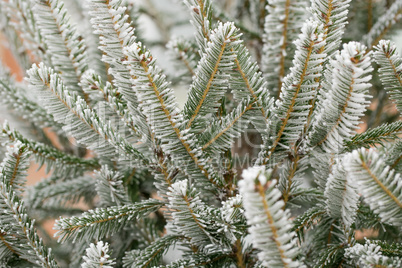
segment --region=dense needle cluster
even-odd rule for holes
[[[0,96],[11,120],[1,126],[0,203],[0,267],[7,267],[229,267],[402,267],[402,142],[400,138],[402,122],[397,119],[402,108],[402,59],[394,42],[385,39],[397,26],[402,13],[402,0],[381,1],[351,0],[236,0],[230,1],[194,0],[174,1],[176,18],[168,22],[157,1],[113,0],[0,0],[0,30],[25,75],[24,81],[17,80],[5,65],[0,65]],[[47,177],[30,187],[25,184],[31,160],[46,168]],[[169,37],[169,27],[186,24],[189,16],[195,32],[193,38]],[[146,39],[147,28],[140,25],[143,16],[154,21],[164,37],[160,43]],[[167,50],[169,71],[162,68],[152,50],[161,45]],[[188,87],[184,105],[178,104],[177,87]],[[54,239],[45,228],[48,219],[54,219]]]

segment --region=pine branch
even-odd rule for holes
[[[382,145],[383,146],[385,141],[386,142],[400,139],[398,136],[402,130],[402,121],[398,121],[390,124],[386,123],[378,127],[371,129],[365,131],[365,132],[355,135],[348,141],[344,145],[348,147],[348,150],[356,149],[362,147],[368,148],[372,146]]]
[[[98,267],[107,268],[113,268],[115,264],[116,264],[114,260],[109,254],[111,254],[109,250],[109,244],[102,241],[99,241],[96,246],[92,243],[91,243],[89,248],[86,249],[86,254],[83,258],[85,262],[83,263],[81,267],[86,268],[100,268]]]
[[[347,229],[349,229],[355,221],[359,203],[359,195],[357,189],[352,180],[348,177],[346,172],[344,168],[345,165],[344,160],[339,159],[336,164],[332,168],[332,172],[329,176],[324,194],[327,199],[326,202],[326,207],[328,215],[329,215],[335,219],[341,218],[343,222]]]
[[[245,213],[247,221],[250,226],[249,231],[253,238],[254,247],[261,251],[258,255],[259,260],[263,262],[263,265],[271,267],[303,267],[303,265],[294,259],[297,255],[297,250],[294,238],[295,233],[291,232],[292,226],[289,220],[288,211],[282,211],[284,203],[278,199],[281,197],[280,191],[275,188],[276,181],[274,179],[268,187],[268,183],[272,170],[266,172],[263,168],[251,168],[243,172],[243,180],[239,183],[240,191],[243,196],[244,200]],[[261,237],[261,233],[267,234]]]
[[[277,130],[273,142],[268,142],[264,149],[260,152],[260,162],[266,165],[274,152],[279,151],[278,146],[285,150],[289,150],[299,138],[308,115],[309,102],[314,96],[314,90],[319,84],[315,82],[315,78],[319,77],[322,68],[321,64],[325,55],[319,54],[320,48],[324,45],[322,29],[323,26],[314,21],[307,21],[303,26],[302,33],[296,43],[296,53],[293,62],[294,67],[291,68],[291,73],[285,78],[281,95],[281,100],[278,104],[275,113],[276,117],[271,124],[271,129]]]
[[[380,77],[382,83],[384,87],[388,92],[391,98],[396,104],[397,109],[402,112],[402,97],[401,93],[402,87],[402,60],[399,54],[395,45],[390,41],[381,40],[378,45],[374,47],[375,51],[374,56],[375,60],[380,67],[379,69]]]
[[[381,17],[378,18],[376,22],[368,33],[362,37],[362,42],[367,45],[370,49],[378,44],[380,40],[384,38],[384,37],[391,28],[394,25],[398,22],[402,15],[402,0],[396,0]]]
[[[85,98],[85,96],[78,84],[83,73],[87,68],[88,66],[85,42],[82,37],[78,35],[75,25],[71,24],[71,19],[62,1],[56,0],[35,0],[34,9],[38,28],[46,43],[48,52],[51,56],[51,60],[56,71],[60,74],[63,79],[65,84],[73,91]]]
[[[73,241],[91,238],[100,239],[104,237],[109,236],[119,231],[133,219],[137,219],[145,217],[151,213],[154,212],[164,205],[162,202],[154,199],[144,201],[129,205],[104,208],[99,208],[85,212],[79,217],[61,218],[55,222],[54,229],[58,230],[55,236],[59,237],[59,241],[73,240]]]
[[[291,59],[293,56],[294,51],[292,45],[293,41],[297,40],[297,35],[304,21],[305,7],[308,4],[303,0],[273,0],[268,3],[266,7],[268,14],[265,19],[263,42],[264,41],[262,64],[262,67],[268,84],[267,86],[271,91],[279,96],[282,90],[282,84],[286,75],[285,70],[291,66]]]
[[[364,197],[366,201],[370,206],[374,213],[378,214],[382,221],[385,223],[397,226],[401,226],[402,222],[402,181],[400,178],[400,174],[396,173],[393,169],[386,165],[380,154],[372,149],[368,151],[362,149],[352,151],[345,159],[345,168],[351,178],[357,182],[359,191]]]
[[[325,91],[328,92],[325,99],[321,99],[318,107],[319,111],[312,126],[308,141],[309,145],[313,146],[317,145],[322,147],[325,152],[337,152],[343,149],[343,143],[351,139],[360,123],[359,119],[364,113],[369,102],[366,100],[368,97],[368,88],[372,85],[367,82],[371,79],[370,72],[374,69],[371,67],[370,56],[366,52],[366,47],[356,42],[345,44],[343,50],[337,54],[335,60],[331,60],[331,67],[326,72],[326,81],[324,85]]]

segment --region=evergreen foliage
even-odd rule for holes
[[[400,138],[402,123],[398,118],[402,107],[402,61],[396,45],[390,40],[401,16],[402,0],[328,0],[224,0],[143,1],[123,0],[0,0],[0,31],[26,78],[21,80],[4,65],[0,63],[0,95],[9,122],[2,125],[0,137],[0,267],[7,267],[256,267],[402,267],[402,142]],[[33,185],[26,184],[31,162],[46,170],[46,176]],[[195,33],[192,37],[170,35],[187,27],[189,17]],[[144,17],[159,30],[160,40],[142,24]],[[49,219],[56,219],[54,240],[45,226]]]

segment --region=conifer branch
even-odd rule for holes
[[[322,63],[324,71],[326,66],[325,63],[331,58],[338,49],[341,44],[342,38],[347,21],[348,8],[351,0],[313,0],[310,10],[315,20],[319,21],[325,26],[323,27],[325,44],[320,49],[320,53],[326,55],[326,60]],[[323,74],[322,76],[316,78],[315,82],[319,83],[316,94],[316,98],[312,99],[310,103],[311,105],[305,129],[307,129],[310,125],[314,110],[315,110],[315,105],[321,89],[324,78]]]
[[[341,159],[337,161],[339,162],[335,164],[332,169],[332,172],[329,177],[324,194],[327,199],[326,202],[327,207],[326,208],[329,215],[335,219],[340,217],[348,230],[354,222],[356,218],[357,211],[359,202],[359,197],[356,186],[353,183],[348,177],[344,169],[344,164]]]
[[[51,56],[53,65],[55,69],[61,76],[68,87],[86,99],[86,98],[78,84],[83,73],[87,68],[87,60],[86,47],[83,38],[78,35],[75,25],[71,24],[71,19],[62,1],[58,0],[35,0],[34,8],[38,27],[47,44],[47,48]]]
[[[219,24],[218,28],[211,34],[211,42],[208,43],[206,50],[201,59],[197,68],[196,77],[191,86],[188,98],[183,111],[186,121],[186,129],[190,129],[193,123],[199,123],[191,128],[202,129],[205,124],[205,116],[216,111],[220,104],[217,100],[223,97],[226,88],[225,84],[226,76],[220,74],[230,70],[233,64],[235,59],[230,50],[234,46],[240,42],[238,31],[231,22],[226,24]]]
[[[18,243],[11,244],[11,240],[5,241],[19,256],[21,258],[33,263],[49,268],[58,267],[51,252],[51,250],[46,248],[37,234],[34,225],[34,221],[31,220],[28,215],[23,201],[20,200],[10,183],[9,177],[7,180],[7,169],[4,169],[5,163],[2,164],[0,187],[0,207],[2,210],[0,217],[0,224],[8,229],[5,231],[18,239]],[[18,163],[14,162],[14,166]],[[3,234],[3,240],[5,237]]]
[[[365,198],[373,211],[380,217],[383,222],[397,226],[401,226],[402,208],[402,191],[400,175],[392,169],[381,159],[379,154],[372,149],[368,151],[362,149],[358,149],[349,154],[345,160],[345,169],[353,179],[357,181],[359,190]],[[376,200],[382,200],[381,202],[377,202]]]
[[[139,219],[144,217],[157,210],[165,204],[155,199],[150,199],[145,201],[136,203],[131,205],[119,206],[104,208],[99,208],[85,212],[80,217],[62,218],[58,219],[55,224],[54,229],[58,230],[55,236],[59,237],[58,240],[63,242],[67,240],[71,240],[73,241],[91,238],[100,239],[113,234],[120,230],[129,223],[133,219]]]
[[[241,181],[239,187],[244,199],[245,215],[250,226],[249,230],[253,238],[254,247],[258,248],[261,252],[257,255],[264,265],[272,267],[295,267],[301,264],[292,259],[297,255],[297,249],[295,248],[294,233],[288,233],[292,227],[288,218],[288,212],[282,210],[284,203],[279,200],[281,193],[274,187],[277,182],[271,180],[271,185],[267,185],[271,175],[271,169],[266,175],[264,169],[258,168],[253,168],[243,172],[243,181]],[[260,236],[261,232],[267,233],[267,236]]]
[[[74,92],[70,93],[60,78],[58,74],[54,73],[52,69],[45,67],[42,63],[38,66],[34,65],[28,72],[30,83],[33,89],[40,93],[43,99],[46,99],[45,107],[49,113],[52,113],[56,121],[66,125],[65,129],[71,131],[73,136],[80,142],[86,144],[89,148],[94,150],[101,155],[114,155],[117,149],[121,149],[128,159],[133,156],[145,162],[148,162],[141,153],[112,129],[110,124],[107,124],[100,120],[99,116],[78,96]]]
[[[306,3],[302,0],[275,0],[269,2],[266,7],[268,14],[265,19],[263,42],[264,41],[262,64],[262,67],[268,83],[267,87],[279,96],[282,89],[282,84],[286,74],[285,71],[291,64],[290,60],[293,56],[293,50],[291,47],[292,42],[296,40],[298,32],[302,25],[305,5]]]
[[[377,19],[377,21],[366,35],[363,35],[362,42],[368,46],[369,50],[378,44],[380,40],[382,40],[386,34],[391,28],[394,24],[398,22],[402,15],[402,0],[396,0],[382,16]]]
[[[135,267],[142,268],[155,267],[159,262],[161,258],[167,251],[170,247],[175,245],[177,241],[181,240],[185,237],[173,235],[165,235],[155,241],[147,247],[139,252],[135,252],[136,254],[131,255],[126,255],[125,260],[125,267]]]
[[[374,56],[375,60],[380,67],[379,69],[380,77],[381,81],[385,88],[388,92],[390,96],[396,104],[398,110],[402,112],[402,97],[401,93],[402,87],[402,60],[399,54],[395,45],[390,41],[381,40],[378,45],[374,48],[375,50]]]
[[[46,169],[48,173],[52,168],[56,174],[63,174],[67,176],[81,172],[85,170],[92,170],[97,169],[100,167],[97,159],[84,159],[71,155],[65,153],[54,148],[41,143],[30,140],[22,136],[22,134],[15,130],[11,130],[9,125],[5,123],[2,128],[2,136],[8,139],[12,142],[19,142],[23,144],[34,156],[39,165],[42,166],[46,163]]]
[[[369,148],[370,146],[383,145],[385,141],[399,140],[398,134],[400,134],[402,130],[402,121],[397,121],[399,122],[394,122],[390,124],[386,123],[378,127],[371,129],[359,134],[354,135],[349,141],[345,142],[345,146],[350,150],[356,149],[362,147]]]
[[[96,246],[92,243],[91,243],[89,248],[86,249],[86,254],[83,258],[85,262],[83,263],[81,267],[86,268],[96,268],[100,267],[105,268],[112,268],[116,264],[113,258],[111,258],[109,250],[109,244],[102,241],[99,241]]]
[[[277,149],[278,145],[286,149],[290,149],[298,139],[304,127],[304,120],[308,115],[309,101],[314,97],[314,92],[312,89],[318,86],[314,79],[319,76],[322,68],[321,63],[323,60],[323,55],[318,53],[320,49],[324,44],[322,30],[322,26],[314,21],[307,21],[303,26],[302,33],[296,43],[297,49],[293,63],[295,67],[291,68],[291,72],[284,81],[281,95],[281,99],[275,112],[276,119],[271,125],[277,128],[276,138],[273,142],[264,148],[260,155],[260,161],[265,165]]]
[[[190,10],[192,18],[193,18],[192,23],[194,27],[195,27],[197,31],[196,38],[200,51],[201,55],[205,53],[207,49],[208,43],[211,39],[212,25],[212,7],[211,0],[183,0]]]
[[[95,186],[95,181],[91,178],[87,176],[69,179],[62,179],[56,176],[55,176],[41,181],[28,190],[28,194],[26,200],[29,201],[29,207],[36,209],[67,206],[70,204],[74,204],[78,202],[82,199],[88,204],[91,204],[96,195]]]
[[[352,42],[344,45],[344,48],[340,54],[336,55],[336,59],[331,61],[331,69],[327,69],[326,76],[325,91],[328,92],[326,99],[321,99],[320,109],[313,123],[313,129],[309,137],[309,144],[312,146],[316,145],[321,146],[327,152],[335,152],[341,150],[344,142],[350,139],[356,132],[356,128],[360,122],[359,118],[364,115],[368,102],[364,99],[368,98],[368,89],[371,85],[367,82],[371,79],[370,73],[373,69],[371,65],[369,54],[365,54],[366,47],[358,43]]]
[[[129,199],[127,195],[126,190],[123,185],[123,176],[119,172],[115,172],[111,170],[106,166],[102,166],[102,168],[95,174],[97,175],[96,190],[100,198],[100,202],[102,206],[120,206],[124,205],[129,204]]]

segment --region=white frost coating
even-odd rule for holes
[[[351,226],[355,220],[357,212],[358,207],[358,203],[359,197],[356,186],[351,180],[345,171],[343,167],[346,160],[342,160],[338,159],[337,163],[333,166],[332,171],[329,177],[327,182],[326,187],[324,194],[327,199],[326,201],[328,214],[335,218],[341,218],[348,229]]]
[[[239,186],[242,187],[253,187],[254,181],[257,177],[261,184],[265,184],[267,180],[267,179],[265,175],[265,167],[261,166],[256,166],[243,170],[242,174],[243,180],[239,182]],[[266,172],[270,172],[273,170],[269,170]]]
[[[384,162],[384,157],[373,149],[367,150],[363,148],[354,151],[345,156],[345,168],[352,180],[356,182],[359,193],[361,193],[365,200],[375,214],[377,214],[383,222],[397,226],[402,226],[402,212],[401,208],[402,204],[402,183],[401,176],[393,169]]]
[[[372,241],[365,239],[366,240],[364,245],[361,244],[357,244],[352,247],[345,249],[345,257],[349,258],[352,261],[348,261],[352,264],[357,265],[361,267],[378,267],[390,267],[388,268],[395,267],[401,267],[402,263],[402,259],[397,257],[392,257],[384,256],[381,251],[381,247],[374,242],[376,241]]]
[[[243,180],[239,182],[239,189],[243,199],[245,211],[245,215],[250,226],[249,231],[252,237],[253,247],[259,250],[258,257],[264,266],[271,267],[304,267],[301,263],[293,260],[297,254],[298,250],[294,239],[295,233],[291,231],[292,225],[289,219],[288,211],[284,211],[282,208],[284,204],[280,199],[282,195],[279,190],[275,188],[275,180],[267,187],[268,180],[270,177],[272,170],[265,172],[264,167],[253,167],[243,172]]]
[[[335,54],[334,59],[330,61],[330,65],[325,73],[325,80],[322,90],[327,93],[321,97],[317,104],[317,112],[309,137],[308,142],[310,146],[319,145],[327,152],[337,152],[343,148],[343,143],[349,140],[356,132],[360,123],[360,117],[364,115],[369,102],[367,101],[369,94],[368,90],[371,85],[368,81],[372,78],[370,74],[373,69],[371,66],[370,57],[371,53],[366,53],[366,47],[356,42],[352,42],[343,45],[343,50],[339,53]]]
[[[110,258],[109,248],[109,244],[102,241],[99,241],[96,245],[92,243],[91,242],[90,247],[86,249],[86,256],[83,256],[84,262],[81,267],[84,268],[96,268],[100,267],[107,268],[113,268],[115,263],[114,261],[115,260]]]

